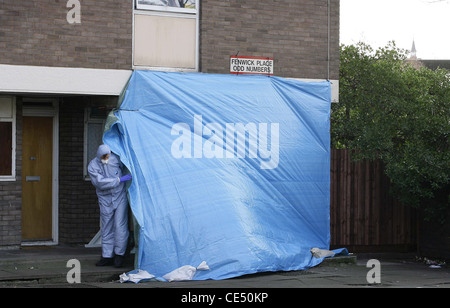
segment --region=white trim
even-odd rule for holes
[[[88,125],[89,117],[88,112],[88,108],[84,107],[84,113],[83,132],[83,179],[86,181],[88,177],[90,179],[87,171],[87,167],[86,167],[88,162],[87,155],[87,147],[88,141],[87,143]]]
[[[137,4],[137,5],[136,9],[141,10],[157,11],[162,12],[169,12],[185,14],[196,14],[197,10],[196,9],[184,8],[173,7],[165,6],[149,5],[143,4]]]
[[[29,66],[0,64],[0,92],[9,93],[23,93],[68,94],[93,95],[109,95],[118,96],[130,77],[132,72],[131,70],[119,70],[61,67]]]
[[[138,9],[134,10],[134,15],[145,15],[156,16],[167,17],[184,18],[188,18],[192,19],[196,18],[194,14],[183,14],[179,12],[154,10],[136,10]]]
[[[196,17],[196,61],[195,59],[196,65],[195,69],[198,73],[200,69],[200,0],[197,0],[196,5],[197,12]]]
[[[136,3],[135,8],[138,10],[146,10],[153,11],[177,13],[188,14],[194,14],[198,13],[199,9],[199,0],[195,1],[195,7],[194,9],[190,8],[182,8],[167,6],[154,5],[144,4],[139,4],[137,0],[134,1]]]
[[[17,136],[16,127],[16,98],[13,96],[3,96],[1,97],[6,97],[11,99],[12,107],[12,117],[10,118],[0,118],[0,122],[12,122],[12,150],[11,171],[11,175],[1,175],[0,178],[0,182],[12,181],[16,181],[16,134]]]
[[[133,69],[136,70],[149,70],[154,71],[169,72],[173,72],[192,73],[196,73],[199,71],[196,69],[186,68],[182,68],[164,67],[160,67],[146,66],[142,66],[136,65],[138,66],[133,65]]]
[[[88,145],[88,127],[90,123],[95,124],[101,124],[103,128],[104,126],[105,128],[106,119],[95,118],[91,118],[90,115],[90,110],[93,106],[89,106],[84,108],[84,123],[83,121],[84,126],[83,139],[83,177],[84,181],[91,181],[91,179],[88,173],[88,164],[90,159],[93,159],[86,156],[88,155],[87,151]]]
[[[22,242],[22,246],[45,245],[57,245],[59,241],[59,164],[59,106],[58,99],[54,98],[24,98],[22,102],[40,102],[44,101],[53,103],[53,107],[47,107],[43,108],[38,107],[23,107],[23,116],[49,117],[53,117],[53,147],[52,156],[53,154],[52,163],[52,241],[28,241]]]
[[[88,248],[98,247],[102,247],[102,236],[101,231],[100,229],[97,233],[91,240],[88,244],[85,244],[85,247]]]
[[[22,247],[35,246],[53,246],[58,245],[58,243],[54,241],[22,241],[21,244]]]

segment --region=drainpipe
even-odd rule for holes
[[[327,15],[328,21],[327,19],[328,25],[328,27],[327,32],[328,30],[327,37],[327,79],[329,82],[330,78],[330,41],[331,33],[330,29],[331,25],[331,9],[330,0],[328,0],[327,3],[328,17]]]

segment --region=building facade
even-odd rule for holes
[[[225,1],[213,0],[121,0],[117,1],[97,0],[22,1],[2,0],[0,6],[0,250],[23,245],[87,244],[99,231],[99,211],[95,191],[87,175],[86,166],[94,156],[101,139],[107,113],[115,107],[119,96],[133,70],[152,70],[230,74],[230,56],[273,58],[273,74],[277,76],[310,80],[332,80],[333,100],[337,100],[339,67],[339,0],[284,0],[276,1],[234,0]]]

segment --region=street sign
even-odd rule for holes
[[[273,75],[273,58],[261,57],[254,57],[234,56],[230,56],[230,74],[256,74],[269,75]]]

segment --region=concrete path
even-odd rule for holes
[[[450,268],[446,265],[435,268],[421,262],[415,261],[415,254],[360,254],[356,256],[331,258],[327,259],[319,266],[303,271],[264,273],[254,274],[226,280],[188,281],[171,283],[154,281],[136,284],[132,283],[118,283],[119,275],[133,269],[133,259],[129,258],[124,268],[104,267],[96,267],[95,263],[100,258],[100,249],[79,247],[59,247],[33,248],[0,251],[0,287],[30,287],[34,288],[59,287],[110,288],[181,288],[185,289],[226,288],[257,288],[261,289],[274,288],[450,288]],[[81,272],[81,283],[67,283],[68,272],[73,268],[67,262],[72,259],[80,260]],[[378,260],[374,264],[368,267],[368,260]]]

